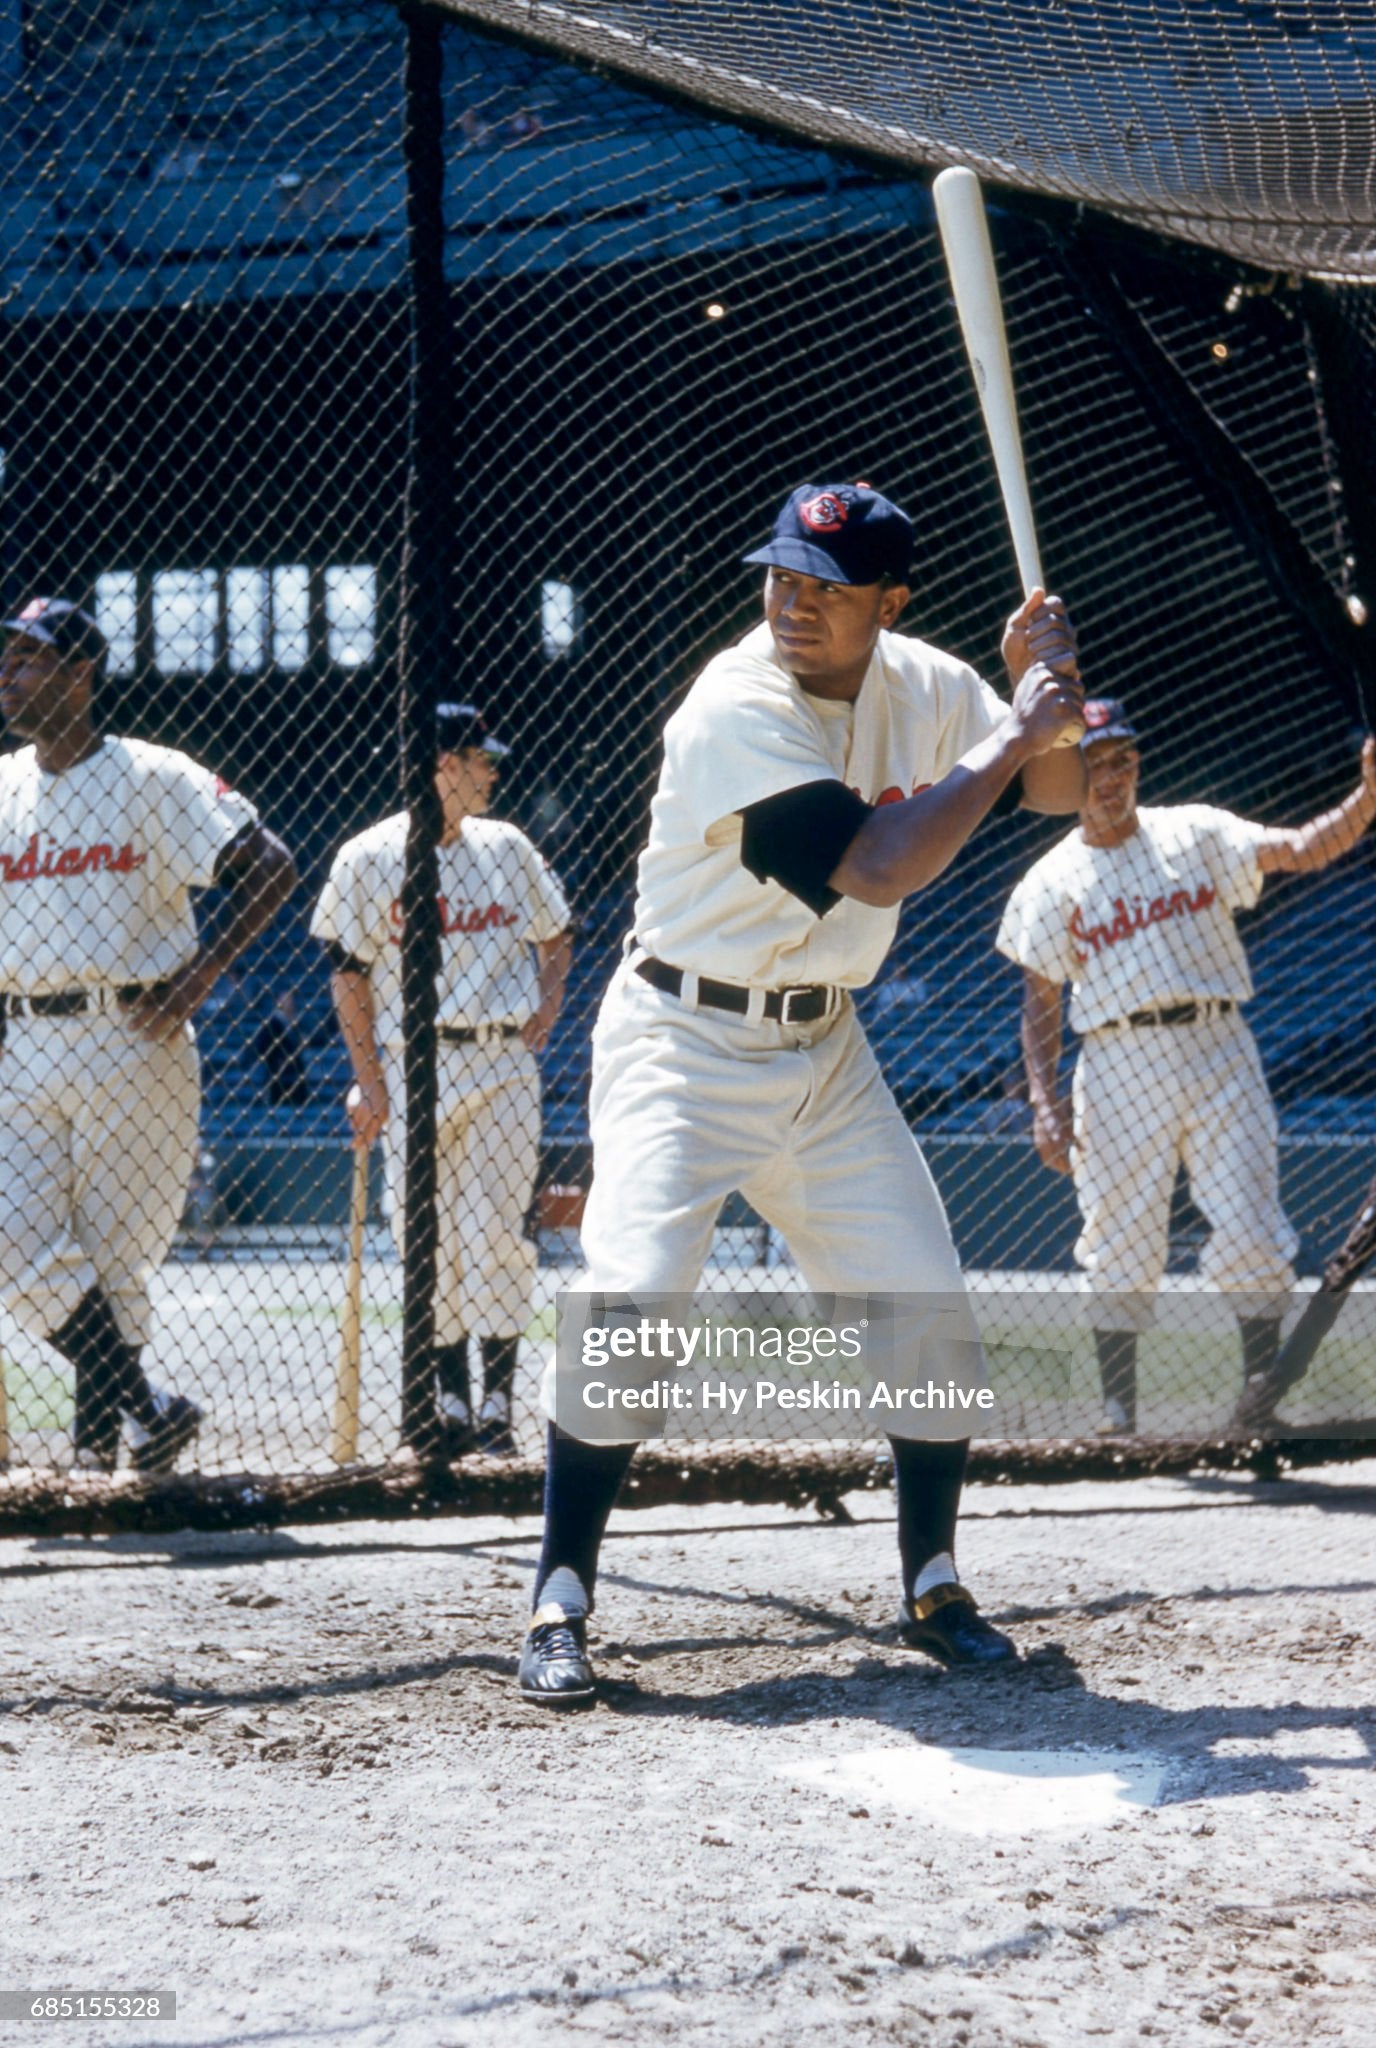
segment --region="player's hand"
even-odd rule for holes
[[[528,1049],[537,1054],[544,1050],[558,1013],[558,1007],[542,1004],[520,1029],[523,1042]]]
[[[1083,686],[1038,663],[1029,668],[1015,690],[1011,710],[1011,721],[1026,741],[1032,754],[1040,754],[1070,742],[1064,735],[1071,729],[1077,739],[1083,728]]]
[[[1040,663],[1075,681],[1079,677],[1077,636],[1062,599],[1036,588],[1006,623],[1001,649],[1011,682],[1015,688],[1034,664]]]
[[[1042,1103],[1037,1105],[1034,1112],[1033,1136],[1038,1154],[1043,1164],[1055,1172],[1069,1174],[1072,1170],[1070,1151],[1073,1135],[1073,1118],[1070,1104],[1062,1099],[1050,1104]]]
[[[146,991],[134,1000],[119,1006],[124,1020],[138,1034],[152,1041],[166,1043],[177,1036],[208,996],[220,971],[210,960],[201,958]]]
[[[352,1131],[355,1146],[366,1149],[380,1137],[389,1117],[389,1103],[385,1083],[379,1075],[364,1084],[355,1083],[348,1091],[345,1105]]]

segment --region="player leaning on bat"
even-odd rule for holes
[[[751,563],[764,566],[763,623],[709,663],[669,722],[647,846],[640,860],[632,942],[605,996],[594,1033],[591,1113],[595,1170],[582,1233],[589,1290],[621,1295],[693,1292],[725,1197],[738,1188],[786,1239],[810,1289],[964,1298],[964,1284],[938,1193],[859,1026],[850,993],[871,981],[890,947],[903,899],[936,878],[1002,796],[1066,813],[1079,805],[1081,764],[1075,748],[1051,751],[1080,713],[1073,640],[1062,605],[1035,592],[1008,623],[1003,650],[1015,691],[1011,709],[964,663],[896,630],[907,601],[913,529],[907,516],[867,484],[811,484],[793,493]],[[604,1526],[635,1446],[587,1443],[550,1426],[545,1535],[520,1673],[522,1694],[538,1705],[576,1704],[594,1693],[585,1635]],[[985,1621],[957,1581],[953,1546],[967,1444],[894,1438],[903,1622],[910,1642],[948,1663],[1001,1663],[1017,1656],[1012,1643]],[[940,1337],[922,1339],[923,1368],[944,1376]]]
[[[221,974],[272,919],[295,885],[292,859],[246,801],[186,755],[139,740],[101,736],[91,706],[108,654],[95,620],[65,600],[36,599],[6,624],[0,663],[0,714],[22,747],[0,759],[0,1302],[72,1362],[75,1378],[76,1462],[110,1470],[126,1423],[137,1469],[164,1469],[195,1436],[202,1416],[190,1399],[151,1386],[139,1355],[149,1335],[151,1277],[167,1255],[185,1201],[198,1147],[199,1075],[190,1020]],[[224,884],[229,899],[214,942],[199,945],[189,892]]]
[[[572,959],[569,909],[561,887],[537,849],[515,825],[487,815],[507,746],[492,737],[474,705],[444,703],[437,708],[437,788],[443,815],[439,852],[442,946],[439,986],[438,1256],[434,1372],[439,1440],[448,1454],[514,1451],[510,1412],[519,1338],[531,1315],[536,1258],[523,1226],[537,1176],[540,1127],[539,1052],[558,1016]],[[332,995],[355,1079],[347,1103],[356,1143],[367,1146],[386,1136],[389,1205],[399,1245],[404,1213],[404,1145],[400,902],[408,819],[402,811],[347,842],[336,856],[311,924],[330,957]],[[483,1377],[481,1408],[470,1389],[469,1337],[480,1340]]]
[[[1353,847],[1376,816],[1376,740],[1364,742],[1359,785],[1341,804],[1297,828],[1268,827],[1208,805],[1138,806],[1139,737],[1120,702],[1094,699],[1085,708],[1086,792],[1078,827],[1031,868],[1008,902],[996,944],[1024,969],[1023,1046],[1040,1157],[1057,1172],[1073,1172],[1083,1226],[1074,1253],[1090,1278],[1107,1430],[1130,1431],[1136,1427],[1136,1332],[1147,1325],[1166,1261],[1170,1202],[1179,1163],[1185,1163],[1194,1200],[1211,1227],[1199,1264],[1202,1283],[1233,1297],[1241,1325],[1244,1385],[1233,1419],[1240,1428],[1265,1425],[1285,1387],[1275,1372],[1281,1319],[1292,1287],[1296,1237],[1279,1203],[1275,1115],[1252,1036],[1238,1009],[1252,994],[1251,976],[1233,917],[1257,901],[1268,873],[1318,873]],[[1070,1104],[1059,1094],[1062,988],[1071,986],[1070,1023],[1083,1037]]]

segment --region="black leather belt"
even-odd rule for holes
[[[1115,1029],[1124,1026],[1146,1026],[1186,1024],[1230,1013],[1236,1007],[1233,999],[1202,999],[1198,1001],[1193,1000],[1155,1010],[1147,1009],[1135,1011],[1120,1019],[1114,1020],[1102,1028]]]
[[[494,1024],[480,1027],[440,1027],[438,1035],[442,1042],[456,1044],[468,1044],[489,1041],[493,1039],[508,1040],[522,1036],[522,1027],[514,1024]]]
[[[37,1018],[67,1017],[102,1009],[101,991],[74,990],[26,996],[7,994],[0,998],[0,1015],[7,1017],[31,1016]],[[146,992],[142,984],[130,984],[111,991],[119,1004],[131,1003]]]
[[[767,992],[762,1015],[768,1020],[790,1024],[807,1023],[823,1018],[835,1006],[836,992],[826,985],[814,985]],[[698,1003],[746,1016],[750,1008],[751,990],[745,986],[720,982],[703,977],[698,979]],[[635,971],[654,987],[676,996],[681,994],[685,976],[683,970],[666,964],[651,956],[645,956],[635,961]]]

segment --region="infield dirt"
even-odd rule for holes
[[[0,1778],[7,1789],[0,1989],[176,1990],[175,2022],[72,2023],[63,2037],[127,2042],[395,2044],[431,2048],[573,2041],[833,2044],[845,2040],[998,2048],[1135,2042],[1366,2043],[1376,2037],[1376,1462],[1266,1484],[1240,1477],[969,1491],[961,1565],[991,1616],[1018,1635],[1028,1663],[1000,1677],[944,1673],[897,1642],[893,1535],[883,1496],[851,1495],[851,1526],[772,1508],[623,1513],[607,1546],[595,1635],[605,1699],[594,1711],[560,1719],[520,1706],[511,1682],[539,1535],[534,1520],[382,1525],[225,1537],[0,1543]]]

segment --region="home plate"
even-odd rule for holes
[[[1004,1751],[916,1745],[859,1750],[782,1769],[778,1774],[803,1780],[837,1796],[924,1814],[931,1821],[962,1832],[983,1835],[1108,1825],[1131,1809],[1154,1806],[1166,1775],[1167,1763],[1150,1755],[1079,1751]]]

